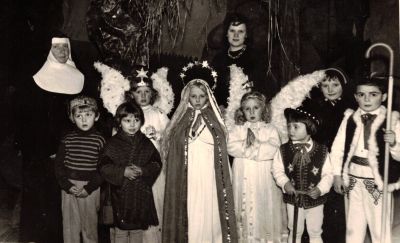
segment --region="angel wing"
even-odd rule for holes
[[[156,107],[166,114],[169,114],[173,108],[174,102],[174,93],[171,84],[167,81],[168,68],[164,67],[157,69],[157,72],[153,73],[151,76],[153,87],[154,89],[158,91],[159,96],[157,100],[154,102],[153,106]]]
[[[104,106],[111,114],[115,115],[116,110],[120,104],[122,104],[125,100],[125,92],[130,89],[130,84],[129,80],[125,79],[123,75],[119,71],[108,66],[100,62],[95,62],[94,66],[102,75],[101,87],[100,92],[100,97],[102,98]]]
[[[228,128],[233,126],[235,122],[234,118],[235,112],[240,106],[240,102],[243,95],[251,90],[245,84],[248,83],[248,76],[244,74],[243,69],[234,65],[229,66],[230,70],[230,75],[231,79],[230,81],[229,92],[228,105],[226,109],[225,116],[225,123]]]
[[[271,101],[271,123],[277,128],[282,142],[284,143],[288,141],[287,128],[286,120],[284,114],[284,110],[287,108],[296,108],[300,106],[306,97],[308,97],[310,92],[313,87],[319,84],[325,77],[325,70],[319,70],[310,74],[302,75],[297,77],[292,80],[285,86],[281,90]]]

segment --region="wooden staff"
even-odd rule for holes
[[[297,232],[298,216],[299,204],[298,206],[299,200],[300,195],[296,195],[298,194],[296,192],[295,197],[293,217],[292,238],[292,243],[296,243]]]
[[[379,46],[386,48],[389,52],[390,56],[390,63],[389,70],[388,87],[387,110],[386,121],[386,131],[391,130],[391,118],[392,110],[393,88],[393,52],[392,48],[388,45],[384,43],[375,43],[368,48],[365,55],[367,59],[369,58],[371,50],[376,47]],[[389,153],[389,143],[385,142],[384,173],[383,196],[382,208],[383,207],[382,215],[381,220],[381,243],[385,242],[386,236],[386,223],[387,209],[386,205],[388,200],[388,175]]]

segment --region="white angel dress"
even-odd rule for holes
[[[153,194],[159,222],[159,226],[151,226],[144,234],[144,242],[161,243],[161,230],[163,211],[163,207],[165,184],[165,165],[163,160],[163,168],[160,173],[152,188]],[[146,135],[146,129],[151,126],[155,129],[156,133],[154,138],[150,139],[158,151],[160,152],[160,140],[163,133],[169,121],[169,119],[166,114],[161,111],[157,108],[151,105],[141,107],[143,111],[145,119],[145,122],[141,128],[142,133]]]
[[[253,243],[260,242],[281,242],[282,232],[282,192],[277,186],[272,176],[271,169],[273,158],[280,145],[280,138],[277,130],[273,125],[263,122],[250,123],[246,121],[244,125],[234,125],[230,127],[228,139],[228,153],[234,157],[233,168],[233,187],[236,217],[238,230],[239,242]],[[249,128],[254,133],[256,140],[254,144],[249,147],[246,146],[246,141]]]

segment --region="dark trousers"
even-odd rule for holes
[[[324,217],[322,238],[325,243],[345,243],[346,228],[345,213],[345,209],[344,196],[336,193],[332,188],[328,195],[328,199],[325,204],[324,211]]]
[[[20,235],[20,241],[32,241],[40,243],[58,242],[63,243],[62,232],[61,196],[61,191],[55,178],[54,167],[54,161],[47,159],[49,160],[35,161],[24,161],[23,166],[23,184],[21,208]]]

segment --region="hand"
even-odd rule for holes
[[[246,147],[249,147],[253,145],[256,138],[254,134],[251,130],[252,129],[248,128],[247,133],[246,143]]]
[[[130,166],[127,166],[124,171],[124,177],[125,177],[130,180],[132,180],[136,179],[137,173],[133,168],[131,164]]]
[[[314,188],[307,192],[307,195],[314,199],[317,199],[321,194],[321,192],[319,188],[318,187],[314,187]]]
[[[334,176],[334,190],[338,193],[343,195],[343,194],[345,190],[345,188],[343,180],[341,176]]]
[[[82,188],[80,193],[75,196],[81,198],[86,198],[89,194],[87,192],[84,188]]]
[[[384,133],[385,132],[384,136],[384,140],[387,144],[388,142],[390,146],[394,146],[396,144],[396,140],[395,133],[391,130],[389,130],[383,129]]]
[[[141,176],[143,173],[142,168],[138,166],[134,165],[132,165],[132,167],[136,174],[136,177]]]
[[[291,195],[296,194],[296,190],[295,189],[289,180],[284,186],[284,191],[285,189],[286,194]]]
[[[81,192],[82,188],[78,188],[78,187],[74,185],[75,186],[73,186],[69,189],[69,193],[70,193],[76,196]]]
[[[156,135],[156,129],[152,126],[147,126],[145,129],[145,135],[150,139],[155,139]]]
[[[126,167],[124,172],[124,176],[130,180],[134,180],[135,179],[143,173],[141,168],[135,165],[131,165]]]

